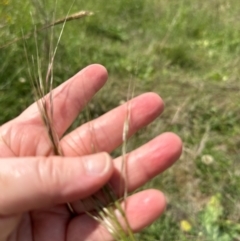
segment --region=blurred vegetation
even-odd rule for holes
[[[94,11],[94,16],[70,22],[66,26],[57,54],[54,68],[55,84],[57,85],[70,77],[83,67],[96,62],[105,65],[109,72],[109,81],[105,88],[98,94],[89,108],[92,116],[96,117],[118,105],[120,101],[126,99],[126,90],[131,79],[135,81],[137,94],[148,91],[157,92],[165,101],[165,113],[151,125],[138,133],[129,145],[133,148],[142,144],[164,131],[173,131],[181,137],[184,143],[184,150],[180,161],[166,172],[153,180],[146,186],[160,189],[166,193],[169,205],[163,217],[139,235],[139,240],[156,240],[163,241],[184,240],[235,241],[240,240],[240,154],[239,150],[240,142],[239,82],[240,62],[240,27],[239,22],[240,2],[233,0],[214,0],[210,1],[176,0],[171,1],[157,0],[125,0],[108,2],[101,0],[76,1],[71,11],[72,13],[82,10]],[[23,41],[19,41],[5,48],[0,48],[0,120],[1,124],[16,116],[32,102],[33,98],[27,70]],[[41,26],[52,20],[54,6],[44,0],[45,5],[36,0],[31,1],[0,0],[0,46],[33,30],[34,25]],[[43,59],[48,60],[46,51],[49,39],[49,31],[38,32],[38,39]],[[58,1],[56,19],[65,16],[72,2]],[[26,41],[28,56],[37,55],[33,36]],[[62,26],[55,26],[54,31],[54,44]]]

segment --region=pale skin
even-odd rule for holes
[[[126,118],[126,105],[122,105],[89,123],[78,128],[65,136],[64,133],[74,120],[87,102],[103,86],[107,79],[107,71],[103,66],[95,64],[84,69],[54,90],[54,118],[55,128],[61,139],[60,143],[65,157],[52,156],[52,151],[45,128],[42,122],[36,103],[32,105],[16,118],[0,127],[0,241],[87,241],[113,240],[108,232],[100,225],[83,212],[83,207],[79,199],[86,200],[91,195],[96,192],[106,183],[110,181],[112,187],[118,190],[119,176],[121,165],[121,158],[112,159],[108,154],[121,144],[124,119]],[[141,186],[169,167],[179,158],[182,148],[181,140],[174,133],[165,133],[158,136],[144,145],[129,153],[127,164],[128,174],[128,190],[132,191]],[[158,190],[151,189],[136,193],[127,199],[126,212],[132,231],[138,232],[158,218],[164,210],[166,205],[164,195]],[[164,107],[162,99],[155,93],[146,93],[131,100],[131,108],[130,135],[150,123],[162,113]],[[78,215],[73,217],[66,206],[67,202],[71,203]],[[92,154],[93,144],[98,154]]]

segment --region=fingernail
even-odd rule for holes
[[[84,162],[85,168],[87,173],[91,175],[103,175],[110,170],[111,160],[108,154],[104,153],[99,153],[101,154],[90,155],[92,156],[87,157],[85,161]]]

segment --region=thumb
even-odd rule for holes
[[[6,216],[25,212],[36,209],[73,201],[79,199],[85,198],[95,192],[108,181],[111,176],[113,169],[112,161],[109,155],[105,153],[98,153],[100,154],[78,157],[59,157],[55,156],[47,157],[7,158],[0,159],[0,188],[1,192],[0,197],[0,216]]]

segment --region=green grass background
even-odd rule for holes
[[[139,240],[159,240],[163,241],[184,240],[235,241],[240,240],[240,166],[239,154],[240,140],[239,82],[240,62],[240,27],[239,23],[240,1],[232,0],[174,0],[170,1],[158,0],[121,0],[117,1],[90,0],[86,1],[75,1],[71,13],[83,10],[93,11],[96,15],[67,23],[57,54],[55,62],[54,79],[56,86],[70,77],[83,67],[92,63],[101,63],[109,70],[109,82],[89,106],[91,116],[96,117],[118,105],[121,100],[125,100],[129,81],[134,80],[136,86],[135,95],[151,90],[157,93],[165,100],[165,113],[151,125],[138,133],[130,142],[130,149],[139,146],[164,131],[173,131],[182,138],[184,145],[183,153],[180,161],[165,173],[151,181],[147,186],[162,190],[166,195],[169,203],[165,214],[155,223],[138,235]],[[33,101],[33,97],[25,57],[23,41],[19,41],[0,50],[0,125],[17,115]],[[0,46],[31,31],[34,25],[41,26],[52,19],[54,6],[48,2],[35,0],[31,1],[0,0]],[[43,63],[49,62],[46,50],[49,43],[49,32],[38,32],[38,43]],[[58,0],[56,18],[65,16],[72,2]],[[37,56],[33,37],[26,41],[28,57]],[[192,226],[188,232],[181,224],[184,219]],[[56,26],[54,32],[54,43],[62,26]]]

